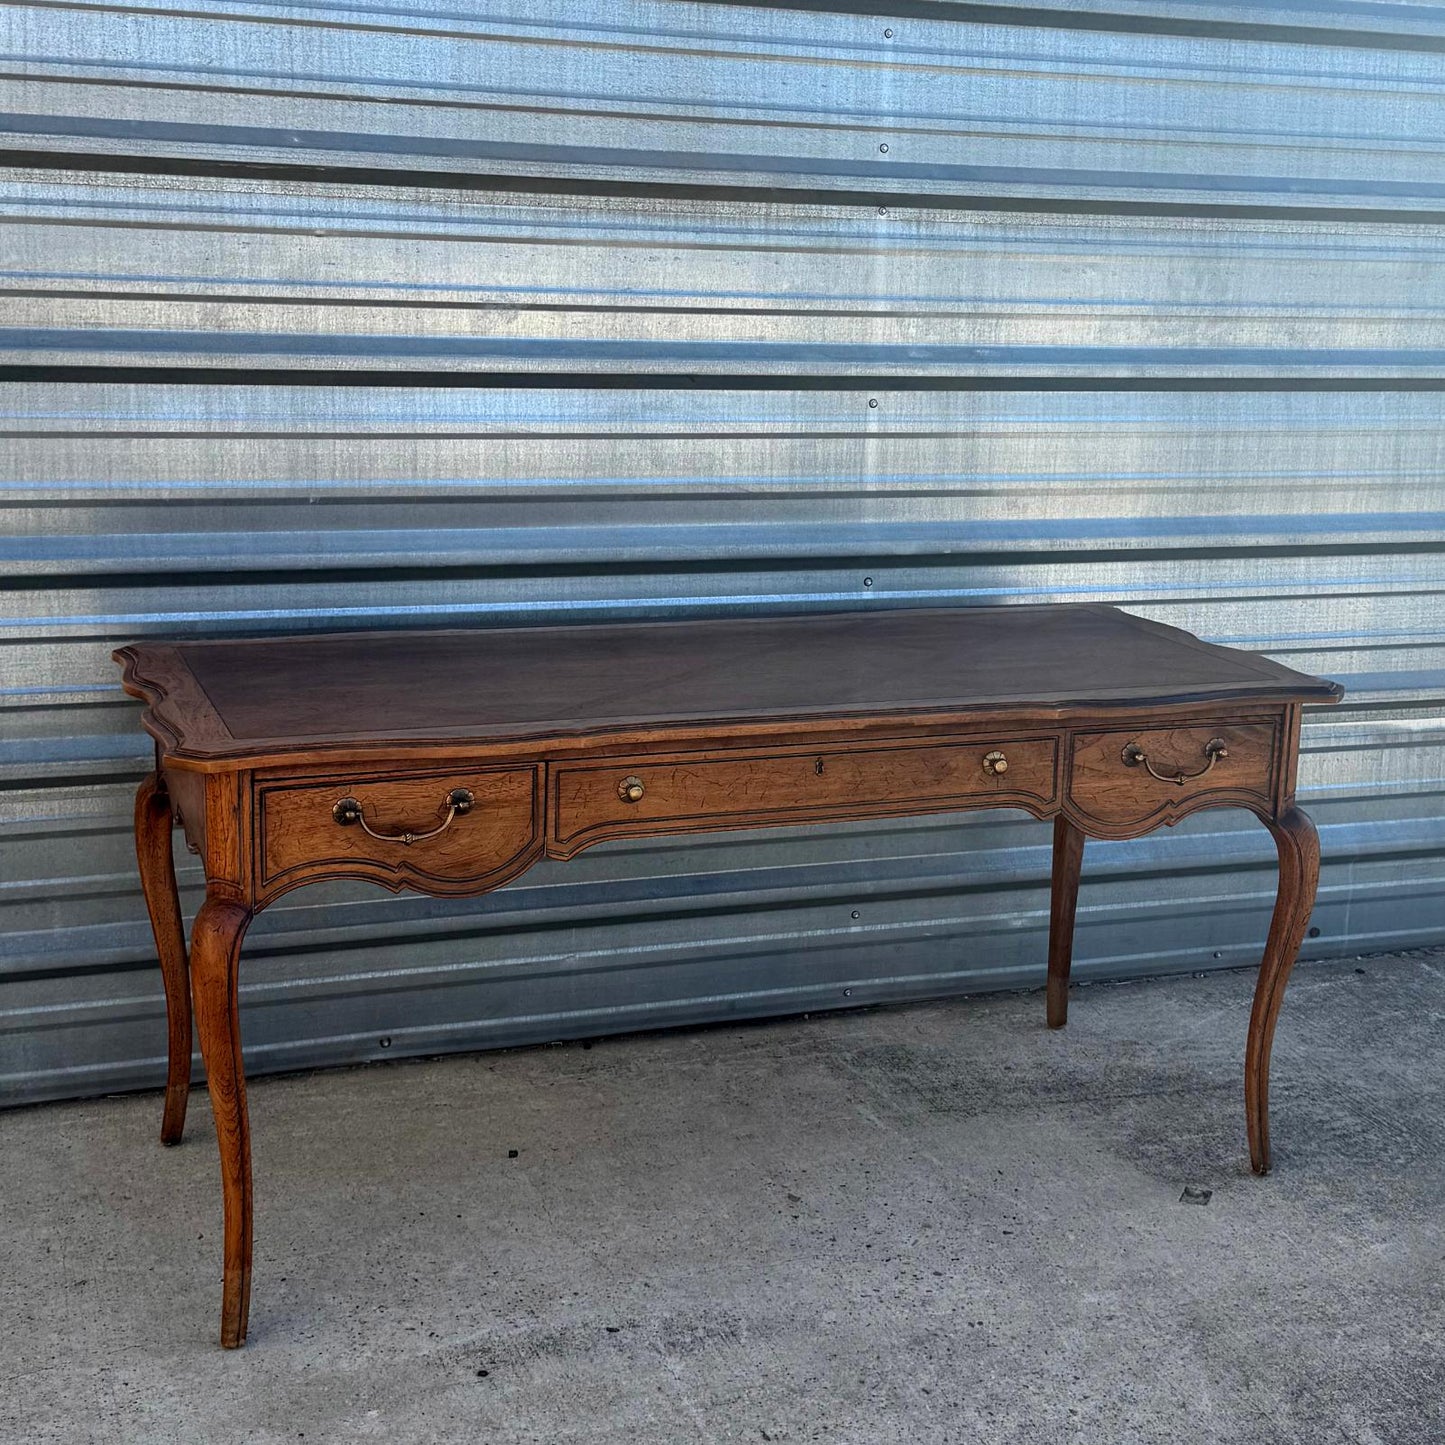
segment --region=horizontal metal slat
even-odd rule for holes
[[[1392,38],[1402,42],[1445,38],[1445,7],[1413,0],[1291,0],[1276,5],[1249,0],[1074,0],[1042,6],[1034,0],[1002,0],[992,4],[954,6],[950,0],[938,0],[938,8],[949,13],[985,13],[1020,24],[1074,24],[1108,30],[1134,29],[1145,31],[1164,26],[1179,26],[1178,33],[1225,34],[1244,37],[1252,32],[1288,33],[1307,29],[1320,43],[1351,44],[1367,47]],[[803,9],[811,0],[800,0]]]
[[[1236,38],[965,23],[908,16],[885,28],[875,16],[619,0],[586,9],[530,2],[524,15],[307,7],[252,3],[183,12],[159,5],[78,3],[63,7],[9,5],[0,12],[0,43],[11,57],[0,97],[0,137],[16,148],[232,160],[236,158],[539,178],[1045,199],[1439,210],[1445,198],[1440,142],[1445,126],[1441,55],[1427,51],[1333,48]]]
[[[1439,228],[1293,222],[1053,218],[888,208],[885,215],[814,206],[499,200],[450,193],[205,179],[111,181],[21,173],[0,184],[0,364],[140,364],[354,368],[865,375],[1389,376],[1445,375],[1445,300],[1423,280],[1445,262]]]

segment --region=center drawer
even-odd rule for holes
[[[561,765],[554,770],[551,851],[565,857],[605,837],[944,810],[953,807],[1020,804],[1029,800],[1045,808],[1055,799],[1057,747],[1054,737],[1022,740],[949,740],[924,745],[837,749],[748,756],[702,757],[679,756],[621,759],[602,765]]]

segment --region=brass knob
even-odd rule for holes
[[[635,804],[643,798],[645,791],[643,783],[633,775],[619,783],[617,791],[619,797],[622,801]]]
[[[990,775],[1001,776],[1007,773],[1009,765],[1005,754],[1000,751],[990,751],[983,759],[982,766],[984,771]]]

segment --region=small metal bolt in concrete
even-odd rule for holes
[[[885,39],[889,39],[893,38],[894,32],[891,28],[885,28],[883,34]]]
[[[881,143],[879,147],[880,153],[888,153],[889,149],[889,145],[886,143]]]
[[[870,576],[863,579],[863,586],[866,588],[872,588],[874,579]]]

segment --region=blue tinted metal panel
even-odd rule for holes
[[[1433,281],[1445,268],[1445,243],[1439,226],[1311,221],[1065,217],[920,209],[765,205],[679,200],[661,208],[628,198],[495,198],[446,192],[207,178],[142,180],[15,171],[0,183],[0,214],[8,225],[0,281],[10,295],[0,323],[0,363],[122,364],[784,376],[1323,377],[1445,378],[1445,296]]]
[[[526,178],[1026,199],[1439,210],[1444,200],[1445,53],[1371,46],[1368,27],[1358,48],[1232,34],[1181,34],[1143,13],[1129,29],[1079,29],[1076,14],[1058,28],[790,10],[618,0],[579,8],[566,0],[448,10],[269,4],[262,0],[181,11],[158,0],[120,5],[80,0],[66,7],[7,5],[0,12],[0,41],[11,77],[0,100],[0,139],[23,149],[310,164]]]
[[[1440,98],[1439,6],[1139,3],[1059,4],[1059,24],[925,21],[854,16],[733,6],[528,4],[503,14],[260,6],[4,6],[3,142],[56,162],[0,177],[0,364],[142,367],[107,379],[4,382],[0,396],[0,1100],[10,1102],[160,1082],[161,1003],[129,842],[130,797],[147,752],[107,654],[134,637],[900,606],[1102,599],[1344,681],[1347,704],[1307,718],[1301,784],[1325,840],[1324,880],[1307,957],[1441,941],[1445,630],[1439,623],[1445,432],[1441,379]],[[1042,982],[1049,829],[1013,814],[967,816],[607,845],[480,900],[403,899],[340,885],[291,895],[256,920],[243,974],[251,1067],[287,1068]],[[1217,813],[1137,843],[1089,845],[1079,931],[1081,977],[1248,963],[1261,947],[1273,881],[1273,847],[1248,816]],[[182,384],[154,365],[414,373],[408,386]],[[240,159],[373,167],[371,174],[205,174]],[[468,389],[441,384],[475,368],[540,373],[547,386]],[[979,390],[1025,375],[1078,390]],[[404,184],[416,167],[454,175],[456,186]],[[599,370],[642,384],[582,385]],[[200,880],[181,852],[187,906]]]

